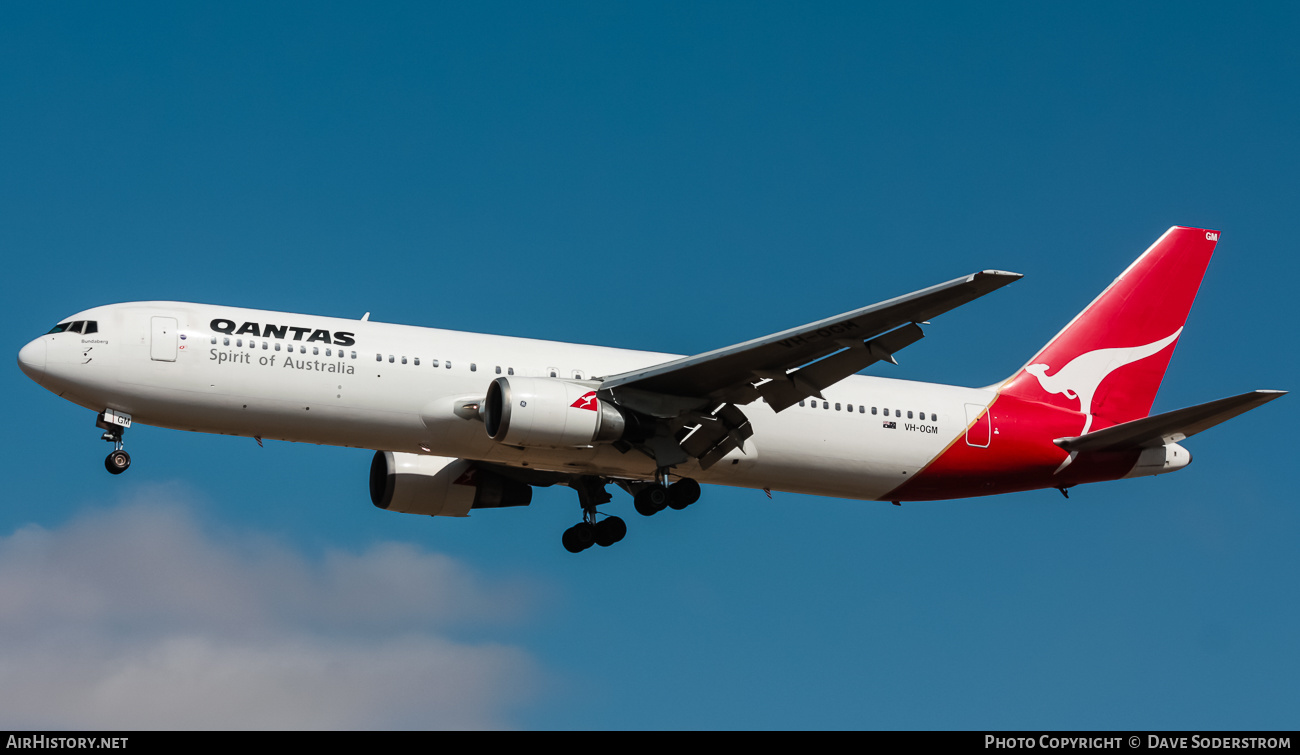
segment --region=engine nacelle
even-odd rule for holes
[[[482,409],[485,426],[490,439],[509,445],[558,448],[587,446],[598,443],[611,443],[622,438],[627,427],[625,415],[615,406],[596,397],[596,391],[585,384],[552,378],[501,377],[490,383]]]
[[[445,457],[380,451],[374,455],[370,472],[370,489],[372,501],[376,507],[390,511],[435,516],[467,516],[470,508],[491,508],[528,505],[531,501],[532,487],[480,469],[472,462]]]

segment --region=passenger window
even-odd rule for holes
[[[821,407],[825,410],[829,410],[829,402],[827,402],[823,401],[823,406]]]
[[[382,362],[382,354],[376,354],[376,360],[380,362]]]
[[[837,411],[841,411],[841,405],[838,401],[835,405],[835,410]]]
[[[274,350],[278,352],[279,351],[281,351],[281,344],[277,341],[275,344]]]
[[[806,400],[800,400],[798,403],[798,405],[802,407],[806,405]]]
[[[242,339],[236,339],[236,346],[238,347],[242,347]]]
[[[417,357],[413,359],[413,363],[415,367],[420,365],[420,359]]]
[[[351,353],[351,359],[355,360],[357,357],[357,352],[353,351]]]
[[[314,356],[318,356],[319,354],[319,348],[317,347],[313,347],[312,351],[312,355]]]
[[[476,363],[471,363],[470,366],[470,371],[475,373],[476,369]]]
[[[389,355],[388,360],[389,363],[394,363],[395,359],[393,355]]]
[[[223,341],[223,345],[228,347],[230,344],[230,339],[227,337],[222,339]]]
[[[269,348],[269,343],[264,341],[263,343],[262,341],[262,349],[264,350],[268,350]]]
[[[332,352],[330,348],[325,349],[325,354],[327,357],[332,356]]]
[[[452,364],[450,360],[448,360],[445,364],[446,369],[450,369],[452,368]]]
[[[877,413],[877,407],[872,406],[871,413],[874,415],[878,414]]]
[[[508,367],[507,370],[507,374],[512,376],[514,375],[514,371],[512,367]]]
[[[865,412],[865,406],[863,405],[859,405],[858,410],[860,414],[864,414]]]
[[[896,418],[901,418],[901,410],[895,409],[894,412]]]
[[[433,359],[431,362],[432,367],[437,368],[440,366],[440,360],[438,359]]]
[[[495,374],[499,375],[502,374],[502,370],[500,366],[499,365],[495,367]]]
[[[218,342],[216,336],[212,336],[211,339],[211,344],[214,345]]]
[[[933,422],[937,422],[937,415],[933,413],[931,413],[930,417],[930,421]]]
[[[910,409],[909,411],[908,409],[907,416],[908,420],[913,418],[913,413]]]

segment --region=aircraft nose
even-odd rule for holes
[[[44,375],[46,364],[46,345],[43,338],[38,338],[24,346],[20,351],[18,357],[19,368],[32,379],[39,383]]]

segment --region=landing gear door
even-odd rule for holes
[[[178,341],[178,322],[176,318],[171,317],[153,316],[151,320],[151,344],[150,349],[151,359],[155,361],[167,361],[174,362],[176,358]]]

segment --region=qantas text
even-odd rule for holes
[[[292,340],[297,341],[318,342],[343,346],[355,345],[354,333],[339,331],[332,334],[327,330],[302,327],[245,322],[236,329],[236,324],[232,320],[218,318],[211,321],[210,326],[214,331],[228,335],[250,335],[256,337],[284,339],[288,337],[287,333],[292,333]],[[307,333],[311,334],[304,339]]]

